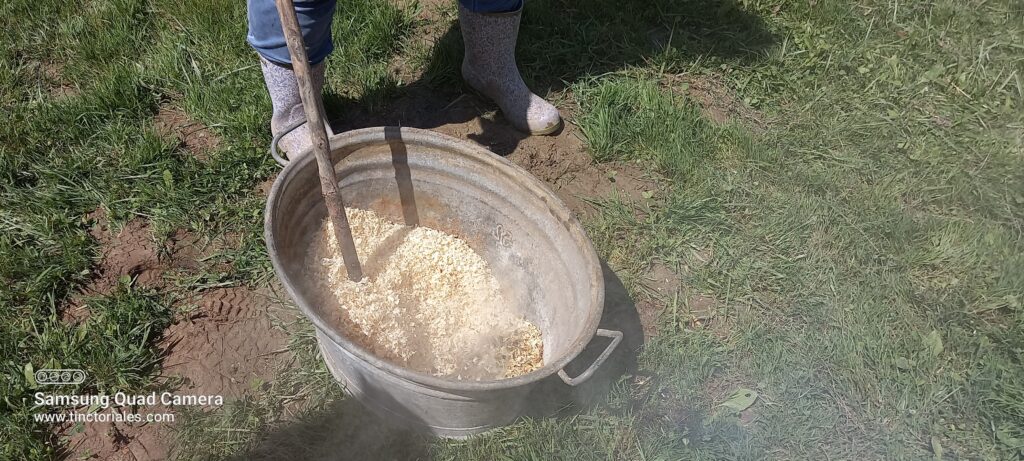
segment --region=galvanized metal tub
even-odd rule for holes
[[[275,272],[294,302],[316,327],[322,355],[332,373],[355,397],[381,416],[443,437],[464,437],[512,422],[519,414],[528,392],[539,381],[557,373],[567,385],[576,385],[590,377],[621,340],[621,332],[597,329],[603,304],[604,290],[601,267],[588,237],[565,205],[543,183],[510,162],[474,144],[429,131],[409,128],[381,127],[351,131],[330,137],[332,157],[346,206],[372,210],[398,222],[435,228],[462,238],[488,262],[497,277],[508,307],[523,315],[543,332],[544,367],[516,378],[487,381],[464,381],[419,373],[384,361],[346,338],[337,327],[341,314],[316,303],[312,286],[303,275],[303,268],[312,263],[307,255],[310,242],[326,215],[314,155],[303,155],[286,165],[271,189],[265,213],[265,239]],[[562,370],[597,334],[612,339],[602,354],[580,375],[572,379]]]

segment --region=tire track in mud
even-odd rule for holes
[[[277,356],[287,346],[287,333],[274,325],[273,311],[278,302],[272,291],[244,287],[213,288],[202,293],[195,309],[184,319],[174,324],[166,330],[162,345],[166,352],[164,363],[164,374],[170,376],[180,375],[185,381],[179,390],[196,394],[217,394],[229,398],[240,398],[250,391],[254,382],[272,380]]]

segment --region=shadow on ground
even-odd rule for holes
[[[316,460],[389,459],[415,460],[428,458],[428,439],[406,428],[390,424],[374,414],[352,398],[347,397],[332,404],[322,411],[305,415],[298,421],[292,422],[263,436],[253,448],[233,458],[238,461],[249,460]]]
[[[418,421],[395,422],[383,419],[351,397],[346,397],[323,410],[302,416],[298,421],[290,422],[261,436],[254,447],[232,459],[239,460],[286,460],[299,459],[322,460],[372,459],[428,459],[430,438],[408,428]],[[524,415],[539,418],[553,417],[567,418],[603,401],[610,387],[625,373],[635,368],[639,350],[643,343],[643,332],[635,306],[622,283],[612,270],[602,262],[606,293],[600,328],[623,331],[623,341],[616,350],[589,380],[576,387],[567,386],[555,375],[540,382],[528,396]],[[565,368],[569,376],[575,376],[587,368],[609,343],[605,338],[595,338],[579,356]]]
[[[599,368],[590,379],[575,387],[567,386],[557,375],[553,375],[539,383],[529,396],[525,415],[540,418],[554,415],[567,416],[594,406],[604,401],[610,389],[624,374],[633,372],[636,368],[638,356],[644,341],[643,329],[634,303],[618,276],[602,261],[605,290],[605,302],[600,323],[598,328],[623,332],[623,340],[606,362]],[[564,368],[569,377],[579,376],[603,352],[610,342],[607,338],[595,337],[577,357]]]
[[[526,2],[517,50],[519,67],[529,86],[541,96],[551,97],[580,81],[637,66],[648,66],[676,72],[698,59],[714,58],[739,63],[760,59],[777,41],[760,17],[747,11],[735,0],[593,0],[582,2],[567,0],[532,0]],[[502,156],[510,154],[527,135],[512,128],[500,115],[492,103],[470,93],[462,83],[459,69],[462,57],[462,37],[457,21],[452,21],[434,43],[429,61],[417,79],[397,88],[384,79],[359,99],[348,99],[328,90],[325,102],[335,132],[374,126],[405,126],[428,129],[471,121],[479,117],[479,130],[467,136]]]

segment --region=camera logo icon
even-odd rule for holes
[[[86,377],[85,371],[80,369],[40,369],[34,373],[36,383],[40,385],[73,385],[83,383]]]

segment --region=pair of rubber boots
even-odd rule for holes
[[[460,26],[465,44],[465,55],[461,69],[464,80],[475,90],[497,103],[505,118],[518,129],[533,135],[551,134],[561,126],[561,119],[556,108],[529,90],[519,73],[515,60],[515,48],[522,9],[508,13],[484,14],[472,12],[459,5]],[[270,127],[275,136],[287,127],[305,118],[294,74],[290,68],[277,65],[261,58],[261,66],[274,109]],[[281,138],[279,145],[282,150],[293,155],[304,150],[309,144],[308,131],[304,125]],[[324,64],[320,63],[312,67],[313,82],[318,95],[324,83]]]

